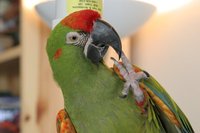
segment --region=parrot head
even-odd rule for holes
[[[102,60],[107,51],[109,46],[111,46],[116,51],[120,58],[121,54],[121,41],[119,36],[112,26],[106,22],[100,19],[100,15],[98,12],[91,10],[82,10],[73,13],[64,18],[54,29],[51,34],[48,40],[47,49],[48,54],[50,60],[55,60],[60,58],[63,56],[70,56],[63,52],[65,52],[76,51],[74,50],[70,50],[72,49],[81,50],[84,55],[84,57],[88,58],[92,63],[97,64]]]

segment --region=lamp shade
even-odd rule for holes
[[[121,38],[122,37],[127,36],[136,32],[152,15],[155,11],[155,7],[153,5],[146,3],[138,1],[130,0],[104,0],[103,17],[103,19],[110,23],[116,30],[119,34]],[[59,0],[55,1],[49,1],[41,3],[37,5],[36,6],[36,10],[43,20],[51,27],[56,24],[62,19],[66,16],[68,15],[66,11],[66,3],[62,4],[57,3]],[[62,5],[59,8],[58,5]]]

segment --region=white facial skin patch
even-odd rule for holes
[[[93,40],[92,41],[91,35],[88,39],[88,40],[84,48],[84,55],[87,57],[88,48],[90,44],[91,44]]]

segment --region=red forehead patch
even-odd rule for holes
[[[73,29],[83,30],[83,31],[87,32],[91,32],[91,31],[93,27],[93,22],[102,17],[100,15],[98,12],[91,10],[80,10],[82,11],[78,11],[73,13],[66,17],[61,21],[62,25],[67,26],[68,26]]]

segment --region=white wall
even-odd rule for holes
[[[200,133],[200,1],[196,0],[190,4],[175,11],[168,13],[158,15],[156,14],[139,32],[136,36],[137,40],[135,40],[134,53],[134,58],[136,59],[132,61],[145,69],[150,73],[155,76],[158,81],[162,84],[188,117],[196,132]]]

